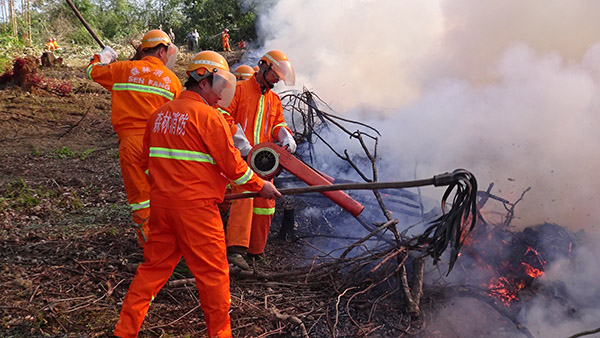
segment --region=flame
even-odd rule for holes
[[[528,264],[524,262],[521,262],[521,265],[524,266],[526,274],[533,278],[536,278],[543,275],[544,273],[542,270],[535,268]]]
[[[511,264],[511,262],[505,261],[500,263],[504,276],[494,277],[490,280],[488,287],[490,296],[497,298],[508,307],[513,301],[518,299],[518,293],[523,289],[534,279],[543,275],[544,273],[543,269],[546,262],[542,259],[537,251],[531,247],[527,247],[522,259],[529,257],[533,258],[534,262],[539,264],[540,268],[537,268],[522,260],[517,267]]]
[[[475,259],[475,264],[487,271],[488,278],[481,283],[486,287],[488,295],[502,303],[507,307],[512,306],[515,300],[519,302],[519,293],[530,285],[535,279],[544,275],[545,261],[537,251],[520,240],[512,232],[501,229],[492,229],[485,233],[477,233],[467,244],[467,249],[477,246],[481,251],[469,251],[470,256]],[[494,260],[497,256],[502,260]]]
[[[490,291],[489,295],[496,298],[500,299],[506,306],[510,306],[513,300],[518,300],[517,293],[522,287],[517,290],[513,287],[512,287],[510,282],[504,277],[500,277],[494,278],[490,281],[489,287],[488,287]]]

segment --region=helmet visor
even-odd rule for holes
[[[216,103],[220,106],[225,108],[229,106],[233,98],[235,92],[236,84],[236,77],[231,73],[227,71],[221,69],[217,69],[217,72],[213,74],[212,90],[220,97],[220,100]]]
[[[286,85],[291,86],[295,85],[295,73],[292,64],[288,61],[278,61],[272,63],[272,69],[276,72],[280,79],[282,79]]]
[[[178,49],[174,44],[169,44],[167,51],[167,60],[166,67],[172,70],[175,65],[177,57]]]

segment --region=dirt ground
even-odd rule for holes
[[[35,86],[31,91],[9,86],[0,90],[0,337],[106,337],[111,334],[119,315],[121,302],[134,275],[135,268],[143,259],[131,222],[119,168],[117,139],[110,122],[110,93],[84,77],[87,57],[66,59],[63,67],[40,69],[39,73],[46,81],[70,83],[74,91],[65,97]],[[235,337],[297,336],[332,337],[332,326],[337,336],[364,336],[371,331],[376,336],[397,336],[410,333],[412,320],[402,314],[400,301],[380,302],[377,311],[368,307],[369,302],[356,302],[358,314],[355,320],[364,319],[367,330],[358,330],[343,313],[346,309],[338,310],[338,292],[333,290],[330,279],[311,281],[306,273],[290,278],[288,273],[298,267],[301,243],[271,239],[267,251],[268,261],[260,267],[261,276],[246,276],[232,271],[232,326]],[[178,286],[168,285],[154,299],[139,337],[203,337],[206,333],[197,293],[194,284],[183,283]],[[170,279],[174,281],[192,277],[182,261]],[[174,70],[183,79],[185,61],[192,55],[185,55]],[[281,218],[281,207],[279,202],[273,227],[275,232]],[[234,62],[241,56],[238,52],[227,56]],[[379,315],[381,319],[373,322],[370,317]]]

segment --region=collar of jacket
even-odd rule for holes
[[[205,104],[208,105],[208,104],[204,98],[198,93],[189,90],[185,90],[180,94],[179,98],[191,99],[196,101],[200,101]]]
[[[144,56],[141,60],[147,61],[151,63],[155,63],[157,64],[164,65],[164,64],[158,57],[151,55],[147,56]]]

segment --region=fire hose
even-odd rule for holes
[[[428,179],[415,180],[409,181],[387,182],[346,183],[338,184],[322,185],[294,188],[286,188],[278,189],[282,195],[292,195],[319,192],[335,191],[354,190],[369,190],[410,188],[426,186],[449,186],[457,181],[456,175],[458,175],[462,172],[466,172],[466,170],[459,169],[451,173],[440,174]],[[257,192],[249,193],[227,194],[224,199],[230,200],[248,198],[261,197]]]
[[[432,256],[435,265],[449,245],[451,247],[448,273],[451,271],[466,237],[474,228],[477,218],[477,182],[473,174],[463,169],[456,170],[451,173],[443,173],[427,179],[393,182],[374,182],[333,184],[322,175],[314,170],[274,143],[265,142],[257,145],[251,150],[248,156],[249,165],[258,175],[265,179],[270,179],[276,175],[284,168],[310,186],[306,187],[278,189],[282,195],[291,195],[320,192],[349,212],[368,230],[372,231],[376,228],[366,222],[360,215],[365,207],[341,191],[346,190],[365,190],[398,189],[428,186],[448,186],[442,198],[442,216],[432,221],[422,234],[414,238],[418,247],[423,250],[426,255]],[[258,193],[225,194],[225,200],[259,197]],[[451,194],[456,189],[450,208],[446,213],[446,203]]]
[[[74,5],[71,0],[66,0],[66,1],[73,11],[78,18],[97,43],[99,44],[101,48],[105,48],[105,46],[92,29],[88,24],[81,14]]]

